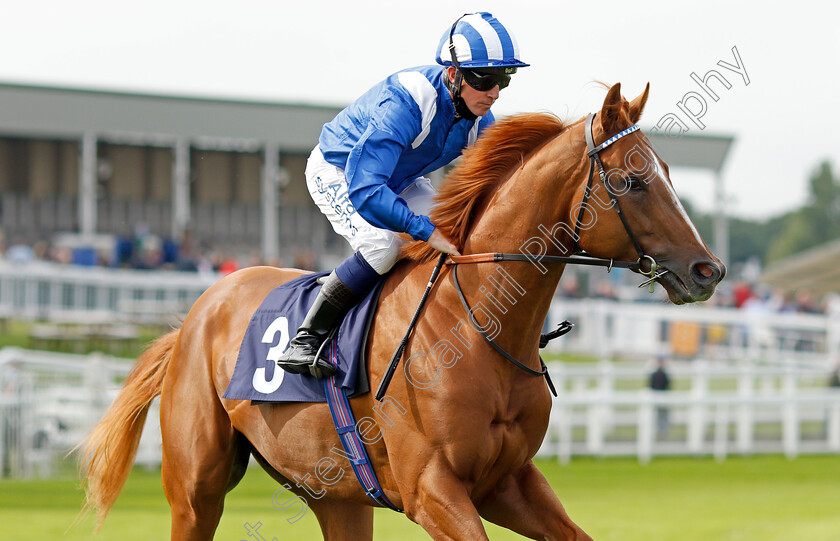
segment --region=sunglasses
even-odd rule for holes
[[[507,74],[495,73],[487,73],[466,69],[462,69],[463,78],[469,86],[478,91],[484,92],[492,89],[498,85],[500,90],[504,89],[509,85],[511,77]]]

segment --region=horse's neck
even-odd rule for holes
[[[570,217],[578,176],[586,173],[580,157],[581,145],[568,144],[572,141],[570,134],[562,134],[559,139],[537,151],[499,187],[475,223],[463,253],[504,252],[510,253],[533,252],[541,242],[546,248],[546,254],[565,255],[573,250],[574,244],[568,231],[574,231],[574,219]],[[483,270],[473,269],[471,273],[464,267],[465,274],[470,273],[473,280],[504,284],[490,275],[498,275],[509,280],[508,284],[523,300],[507,307],[502,317],[510,324],[505,325],[505,336],[521,336],[505,340],[520,341],[525,348],[542,327],[550,302],[564,269],[564,265],[540,265],[528,262],[501,263],[488,272],[488,265],[481,265]],[[507,288],[507,299],[516,298]],[[534,238],[540,239],[532,244],[527,244]],[[491,299],[489,305],[499,305]]]
[[[575,248],[568,232],[574,230],[575,219],[571,212],[579,179],[587,173],[588,160],[582,158],[586,148],[577,128],[572,128],[533,152],[520,167],[513,171],[508,179],[502,182],[479,213],[469,234],[464,253],[497,252],[519,252],[529,239],[537,236],[548,243],[547,254],[566,255]],[[555,243],[550,243],[545,231],[554,232]]]

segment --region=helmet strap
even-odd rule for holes
[[[461,96],[461,89],[463,78],[461,71],[456,68],[454,79],[449,79],[448,70],[444,70],[443,76],[444,76],[446,85],[451,93],[455,110],[455,115],[456,121],[462,118],[466,120],[474,120],[478,117],[469,109]]]
[[[455,108],[455,115],[456,121],[462,118],[469,120],[474,120],[478,117],[470,111],[466,104],[461,96],[461,88],[463,80],[460,64],[457,58],[453,36],[457,25],[460,20],[470,13],[466,13],[455,21],[451,27],[449,35],[449,49],[452,62],[456,70],[454,80],[450,80],[448,70],[444,70],[444,75],[446,84],[450,90]]]

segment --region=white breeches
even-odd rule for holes
[[[326,161],[317,145],[308,159],[305,174],[308,188],[313,200],[322,213],[328,218],[334,230],[348,241],[354,251],[360,252],[369,265],[380,275],[387,273],[396,262],[404,242],[400,239],[399,234],[392,231],[375,227],[366,221],[357,211],[348,197],[348,189],[344,171]],[[406,202],[411,210],[418,215],[428,215],[432,207],[435,190],[428,178],[419,177],[399,194]]]

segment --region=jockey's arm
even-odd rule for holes
[[[371,122],[367,129],[348,157],[345,174],[348,184],[348,195],[356,210],[370,223],[375,226],[397,232],[407,232],[413,239],[427,241],[435,228],[427,216],[418,216],[411,211],[404,199],[398,196],[387,184],[396,167],[398,160],[416,134],[412,134],[415,127],[403,122],[403,126],[395,126],[386,119],[381,118]],[[416,129],[419,134],[419,122]]]

